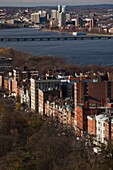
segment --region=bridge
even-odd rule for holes
[[[6,42],[11,41],[59,41],[74,40],[96,40],[105,39],[103,40],[108,39],[113,39],[113,36],[74,36],[68,37],[70,36],[66,37],[36,37],[28,38],[30,37],[20,38],[19,37],[15,38],[17,37],[13,38],[8,37],[2,38],[0,38],[1,43],[2,41]]]

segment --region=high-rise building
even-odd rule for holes
[[[106,106],[107,102],[108,104],[108,99],[109,101],[113,101],[113,82],[111,81],[101,81],[96,82],[78,82],[74,84],[74,95],[75,103],[75,107],[79,104],[85,104],[89,103],[95,105],[93,104],[97,105]]]
[[[62,7],[62,13],[65,13],[66,11],[66,6],[64,4]]]
[[[61,27],[65,26],[66,24],[66,14],[61,12],[60,14],[59,12],[59,22],[58,26]]]
[[[90,21],[90,29],[94,29],[94,28],[96,25],[96,21],[94,17],[92,17]]]
[[[41,17],[47,17],[47,12],[45,11],[41,11]]]
[[[83,22],[82,18],[78,16],[75,20],[75,26],[78,27],[82,27],[83,26]]]
[[[32,13],[31,16],[31,21],[35,23],[40,23],[40,13]]]
[[[51,10],[51,19],[57,19],[57,10],[53,10],[55,9]]]
[[[31,78],[31,110],[35,111],[36,113],[38,110],[38,101],[39,103],[38,98],[38,94],[39,96],[38,91],[39,89],[43,91],[43,92],[58,90],[60,91],[60,80],[53,79],[43,80],[42,80]]]
[[[66,6],[64,4],[61,8],[61,5],[58,5],[57,18],[59,21],[59,16],[60,18],[63,12],[65,15],[65,21],[66,19]],[[60,16],[60,14],[61,14],[61,15]],[[64,15],[63,14],[63,16],[64,16]]]
[[[50,23],[50,28],[57,28],[58,26],[58,20],[54,19],[51,19],[49,25]]]
[[[70,21],[71,19],[71,15],[67,13],[66,14],[66,21]]]
[[[61,5],[58,5],[58,11],[60,14],[61,10]]]

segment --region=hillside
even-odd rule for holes
[[[97,65],[85,65],[87,66],[72,64],[68,64],[65,60],[65,59],[60,57],[46,56],[32,56],[31,54],[18,51],[15,50],[11,48],[0,48],[0,56],[3,57],[12,57],[13,59],[13,67],[17,67],[22,68],[25,66],[27,66],[34,69],[34,68],[38,70],[40,75],[45,74],[49,68],[55,67],[58,68],[65,68],[66,72],[70,74],[78,73],[82,72],[85,73],[85,72],[93,70],[95,72],[99,72],[97,71],[104,72],[108,72],[106,71],[113,72],[113,67],[111,66],[102,66],[104,67]]]
[[[107,155],[108,150],[103,150],[102,154],[94,154],[92,149],[93,145],[91,144],[86,146],[86,141],[83,137],[81,140],[77,140],[77,136],[73,133],[73,129],[70,127],[67,128],[51,118],[41,117],[37,114],[31,112],[27,113],[20,111],[15,110],[13,104],[11,107],[11,103],[10,99],[2,98],[0,100],[0,170],[84,170],[111,170],[113,166],[113,162],[112,158],[108,158]],[[110,151],[113,151],[113,146],[110,147]]]
[[[58,57],[47,56],[48,57],[44,56],[45,57],[41,56],[33,56],[27,53],[22,52],[14,50],[15,49],[9,48],[0,48],[0,56],[9,57],[13,58],[13,67],[16,67],[23,68],[24,65],[28,66],[30,68],[34,68],[40,71],[38,72],[41,74],[42,74],[46,72],[48,68],[55,66],[56,67],[63,67],[65,63],[66,64],[62,58]]]

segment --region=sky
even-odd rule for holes
[[[86,5],[101,4],[113,4],[113,0],[0,0],[0,6],[34,6],[43,5],[47,5],[49,6],[61,4],[61,5],[65,4],[66,5]]]

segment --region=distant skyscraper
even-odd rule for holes
[[[66,21],[70,21],[71,19],[71,15],[66,13]]]
[[[94,17],[92,17],[90,21],[90,29],[93,29],[96,25],[96,21]]]
[[[75,26],[78,27],[82,27],[83,26],[83,22],[82,18],[78,16],[75,21]]]
[[[65,13],[66,11],[66,6],[64,4],[62,7],[62,13]]]
[[[58,26],[61,27],[65,26],[66,24],[66,14],[61,12],[60,14],[59,12],[59,22]]]
[[[51,10],[51,19],[57,19],[57,10]]]
[[[31,21],[35,23],[40,23],[40,13],[32,13],[31,16]]]
[[[47,12],[45,11],[41,11],[41,17],[46,17],[47,16]]]
[[[58,5],[58,11],[60,14],[61,10],[61,5]]]

